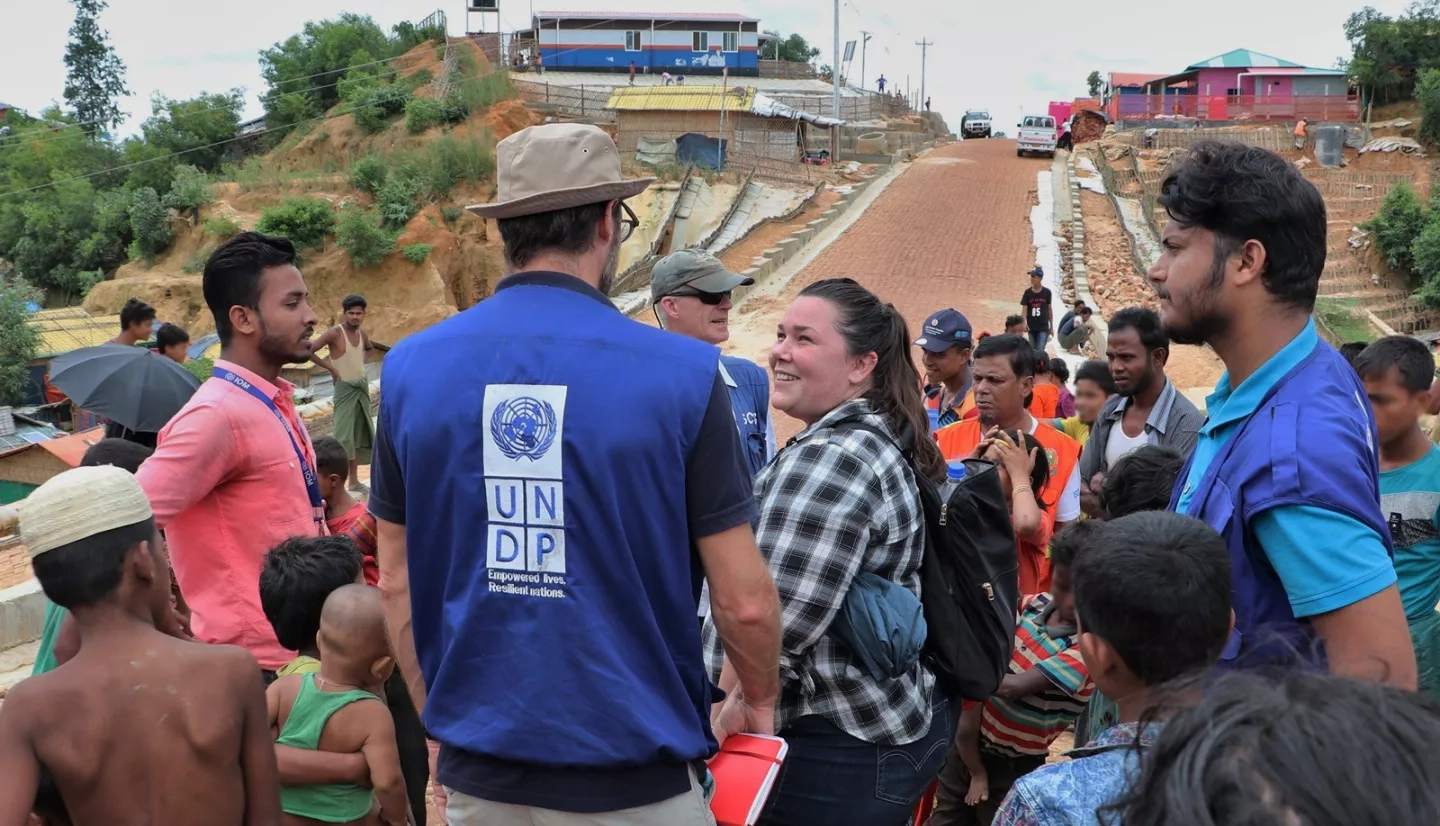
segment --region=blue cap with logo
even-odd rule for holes
[[[969,348],[972,344],[972,327],[964,315],[954,309],[944,309],[930,316],[924,324],[921,337],[916,339],[914,344],[928,351],[937,353],[945,351],[953,347]]]

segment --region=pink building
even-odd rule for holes
[[[1182,72],[1145,81],[1136,89],[1127,89],[1123,108],[1118,99],[1109,102],[1112,116],[1122,120],[1143,120],[1179,117],[1205,121],[1264,120],[1293,120],[1303,117],[1311,121],[1351,120],[1358,118],[1358,99],[1350,93],[1349,79],[1342,70],[1314,68],[1245,49],[1238,49],[1188,66]],[[1144,104],[1135,99],[1143,94]]]

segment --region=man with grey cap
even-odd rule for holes
[[[650,278],[652,308],[661,328],[718,346],[729,339],[728,319],[732,306],[732,293],[737,287],[754,285],[753,279],[731,272],[712,253],[696,248],[687,248],[672,253],[655,264]],[[721,354],[719,373],[727,387],[744,454],[753,478],[775,454],[775,437],[769,402],[769,376],[763,368],[748,359]]]
[[[778,688],[779,608],[775,587],[750,531],[756,508],[715,346],[658,331],[623,316],[608,299],[622,244],[637,222],[624,200],[641,195],[654,179],[625,180],[614,141],[594,125],[555,124],[526,128],[497,145],[497,200],[470,210],[497,223],[511,272],[481,304],[410,337],[390,351],[374,450],[370,510],[377,518],[381,582],[392,643],[430,737],[441,743],[436,776],[447,789],[447,818],[455,826],[549,823],[709,826],[705,762],[725,735],[742,730],[772,733]],[[716,622],[740,685],[712,710],[719,697],[706,677],[694,615],[702,577],[708,577]]]

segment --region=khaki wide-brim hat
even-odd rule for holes
[[[643,192],[656,178],[622,179],[618,149],[610,136],[596,126],[584,124],[549,124],[528,127],[501,141],[497,147],[497,198],[493,203],[468,206],[468,210],[483,218],[505,219],[525,216],[633,197]]]

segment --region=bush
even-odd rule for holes
[[[356,124],[365,132],[373,134],[384,130],[392,119],[403,112],[410,97],[410,90],[401,84],[376,85],[366,84],[353,91],[352,110]]]
[[[129,214],[133,238],[131,246],[132,257],[144,258],[148,262],[153,262],[154,257],[169,246],[172,236],[169,214],[153,188],[143,187],[132,192]]]
[[[183,271],[187,273],[192,273],[202,272],[210,257],[216,248],[212,245],[207,245],[200,248],[196,253],[193,258],[182,267]]]
[[[440,208],[440,213],[443,220],[452,224],[460,220],[464,214],[464,210],[455,206],[445,206]]]
[[[376,194],[376,205],[381,221],[386,225],[392,227],[402,227],[420,210],[416,198],[420,189],[420,182],[409,175],[394,175],[389,178]]]
[[[405,246],[400,250],[405,259],[413,264],[420,264],[425,260],[435,245],[423,243],[418,243]]]
[[[298,246],[319,248],[323,246],[325,236],[332,231],[336,222],[334,210],[330,203],[324,199],[305,196],[290,197],[277,206],[264,211],[255,229],[259,232],[286,237]]]
[[[338,244],[349,253],[351,260],[357,268],[369,267],[378,263],[396,247],[396,232],[382,228],[379,218],[374,212],[352,207],[342,214],[336,232]]]
[[[1415,89],[1415,97],[1421,104],[1421,126],[1419,132],[1420,138],[1433,144],[1440,144],[1440,69],[1431,68],[1421,71]]]
[[[1427,307],[1440,308],[1440,210],[1431,209],[1429,218],[1412,245],[1413,271],[1412,282],[1420,286],[1415,296],[1416,301]]]
[[[184,362],[181,366],[183,367],[203,383],[211,377],[213,371],[214,363],[212,359],[203,357]]]
[[[381,158],[374,156],[368,156],[358,161],[350,168],[350,183],[357,189],[375,195],[386,181],[388,174],[388,169],[385,163]]]
[[[181,211],[197,208],[213,202],[210,177],[195,167],[186,165],[175,168],[171,189],[164,198],[165,206]]]
[[[214,216],[205,220],[202,226],[205,234],[213,236],[223,241],[232,237],[241,231],[240,225],[232,219],[224,216]]]
[[[1385,195],[1379,213],[1363,226],[1374,233],[1376,247],[1391,268],[1409,273],[1413,266],[1412,247],[1425,225],[1425,212],[1420,199],[1407,182],[1399,182]]]
[[[487,181],[495,172],[495,160],[492,140],[488,134],[480,138],[460,138],[450,135],[444,135],[415,150],[394,155],[392,167],[400,174],[418,181],[420,186],[418,196],[425,202],[439,201],[461,182],[473,183]]]
[[[412,97],[406,104],[405,110],[407,130],[414,135],[424,132],[441,122],[444,112],[444,108],[440,101],[429,98]]]

